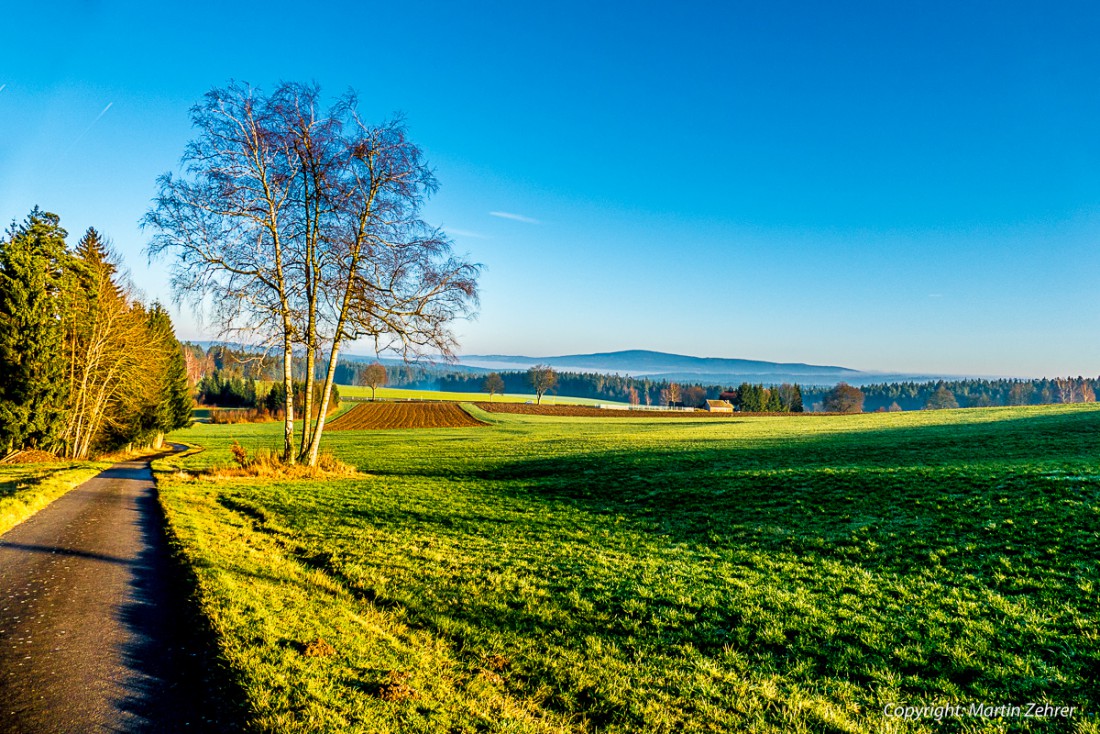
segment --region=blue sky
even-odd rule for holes
[[[332,95],[354,87],[368,120],[403,112],[414,140],[424,146],[442,184],[426,215],[452,232],[458,250],[485,264],[480,318],[459,326],[464,352],[539,355],[644,348],[700,355],[811,362],[877,370],[1006,375],[1097,374],[1100,356],[1097,274],[1100,255],[1100,8],[1094,4],[930,3],[552,3],[335,3],[303,13],[301,4],[125,3],[89,1],[5,8],[5,43],[0,46],[0,218],[22,218],[35,203],[60,214],[74,241],[91,224],[112,237],[148,297],[170,300],[164,263],[146,264],[138,221],[148,206],[157,174],[174,169],[190,132],[187,110],[206,90],[236,78],[268,89],[280,80],[316,81]],[[212,329],[175,310],[180,336],[194,338]]]

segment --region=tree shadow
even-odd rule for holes
[[[123,685],[124,695],[114,704],[134,720],[136,732],[235,732],[248,731],[246,697],[233,672],[218,650],[216,634],[195,601],[196,579],[168,537],[166,521],[147,465],[141,470],[126,469],[126,478],[143,480],[144,486],[133,496],[136,523],[141,535],[142,549],[133,565],[125,600],[116,612],[129,640],[121,650],[123,663],[131,671]]]
[[[980,549],[1015,539],[1022,544],[1046,531],[1029,523],[991,534],[983,529],[989,522],[1018,516],[1048,522],[1082,524],[1088,519],[1067,514],[1058,504],[1066,497],[1097,492],[1098,483],[1035,481],[1035,476],[1093,460],[1100,452],[1100,413],[1088,412],[950,426],[914,426],[768,439],[740,445],[735,443],[591,452],[510,462],[479,473],[482,478],[498,482],[497,490],[520,498],[533,495],[595,513],[623,515],[640,521],[675,542],[708,544],[748,542],[757,547],[792,548],[808,527],[819,533],[811,539],[819,553],[844,552],[854,530],[883,535],[888,526],[895,531],[921,531],[923,545],[977,543]],[[889,561],[899,573],[911,570],[927,559],[893,557],[884,549],[877,562]]]

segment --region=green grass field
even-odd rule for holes
[[[51,502],[110,466],[110,462],[61,462],[57,463],[0,465],[0,535],[6,532],[44,507]]]
[[[331,433],[327,448],[366,473],[362,478],[310,483],[196,479],[174,469],[228,462],[233,439],[249,447],[274,446],[280,425],[199,426],[171,437],[208,447],[204,453],[159,463],[161,495],[174,535],[198,577],[200,602],[242,687],[257,730],[288,732],[928,732],[1095,731],[1100,702],[1100,410],[1095,405],[792,418],[622,420],[485,415],[490,428]],[[882,715],[886,704],[1025,703],[1031,700],[1079,707],[1070,720],[966,719],[907,721]]]
[[[489,402],[489,393],[466,393],[381,387],[376,390],[377,399],[400,400],[404,399],[417,400],[439,400],[463,402]],[[543,396],[542,403],[548,405],[595,405],[600,404],[623,405],[614,401],[571,397],[548,394]],[[371,388],[362,386],[338,385],[341,396],[347,397],[366,398],[371,397]],[[493,402],[523,403],[528,401],[535,402],[535,394],[498,394],[493,396]]]

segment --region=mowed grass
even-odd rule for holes
[[[461,402],[470,402],[489,401],[489,393],[470,393],[378,387],[375,394],[376,399],[399,400],[437,400]],[[547,394],[543,396],[542,403],[549,405],[624,405],[624,403],[614,401]],[[509,393],[492,395],[492,402],[524,403],[537,401],[535,394],[516,394]],[[372,394],[371,388],[363,386],[339,385],[338,388],[342,397],[370,398]]]
[[[257,730],[295,732],[666,732],[1097,731],[1100,659],[1100,410],[1094,405],[834,417],[623,421],[479,414],[490,428],[333,432],[327,447],[366,473],[362,478],[325,482],[198,481],[161,462],[161,494],[174,534],[198,576],[200,600],[243,687]],[[1024,703],[1030,700],[1079,707],[1072,720],[960,719],[910,721],[882,716],[886,704]],[[172,436],[209,449],[176,461],[190,468],[229,461],[228,445],[236,438],[247,447],[273,446],[280,426],[198,426]]]

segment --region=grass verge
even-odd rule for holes
[[[60,463],[0,465],[0,535],[27,519],[56,499],[94,476],[111,465],[110,461],[92,462],[70,462]]]

